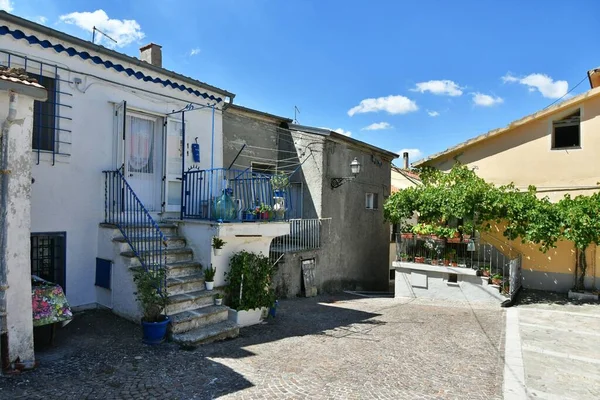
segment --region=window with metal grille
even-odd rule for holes
[[[32,148],[36,150],[55,151],[56,135],[56,109],[55,105],[56,79],[44,76],[32,74],[28,74],[34,78],[48,90],[48,98],[45,102],[35,101],[34,106],[33,130],[32,141]]]
[[[31,235],[31,274],[51,282],[59,284],[66,293],[65,280],[65,271],[66,233],[62,233],[37,233]]]

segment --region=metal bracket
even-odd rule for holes
[[[345,183],[345,182],[356,179],[353,177],[344,177],[340,178],[331,178],[331,188],[333,189],[337,188],[341,186]]]

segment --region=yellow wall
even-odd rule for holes
[[[596,190],[573,188],[577,186],[596,186],[600,179],[600,163],[597,158],[600,153],[600,97],[592,98],[542,119],[528,123],[492,138],[480,142],[459,151],[431,161],[427,164],[443,170],[449,170],[454,165],[454,156],[462,163],[470,167],[476,167],[476,173],[487,181],[499,185],[513,182],[518,188],[525,188],[529,185],[537,185],[540,195],[547,196],[553,201],[559,201],[567,192],[574,196],[581,194],[588,195]],[[548,273],[574,274],[575,252],[572,242],[560,242],[556,248],[544,254],[538,250],[539,246],[532,244],[523,244],[518,241],[509,243],[498,229],[489,234],[504,243],[508,243],[523,255],[522,267],[527,270]],[[577,110],[581,106],[581,149],[571,150],[551,150],[552,121],[563,117]],[[588,251],[588,276],[600,277],[596,267],[599,262],[600,252],[593,245]]]

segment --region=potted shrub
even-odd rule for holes
[[[221,239],[220,238],[216,236],[212,238],[212,244],[213,252],[215,256],[220,256],[222,252],[222,248],[227,243]]]
[[[233,255],[230,260],[230,270],[226,275],[227,285],[226,290],[229,296],[230,302],[230,319],[242,326],[247,326],[259,323],[262,317],[263,312],[272,307],[275,301],[274,291],[270,287],[271,281],[275,268],[269,258],[261,254],[253,253],[242,251]]]
[[[267,204],[261,203],[261,205],[256,207],[253,212],[257,217],[257,219],[263,220],[267,220],[270,218],[270,214],[272,210],[271,206]]]
[[[424,264],[425,262],[425,258],[421,256],[415,256],[415,263],[417,263]]]
[[[493,275],[491,279],[493,285],[500,285],[502,284],[502,280],[503,278],[502,274],[498,273],[494,275]]]
[[[216,306],[218,306],[222,305],[223,301],[223,295],[221,293],[217,293],[214,297],[214,301]]]
[[[413,226],[410,224],[402,224],[400,227],[401,235],[400,233],[401,238],[406,239],[413,239],[414,237],[414,233],[412,232]]]
[[[211,266],[206,268],[204,271],[205,284],[206,290],[213,290],[214,286],[214,279],[216,272],[216,268],[213,268],[211,263]]]
[[[274,192],[274,197],[283,197],[286,189],[289,185],[289,179],[288,175],[282,172],[279,172],[271,177],[270,182]]]
[[[404,262],[408,261],[408,254],[404,253],[402,253],[399,255],[400,261]]]
[[[152,345],[162,343],[166,335],[168,324],[170,321],[168,316],[163,313],[168,303],[168,294],[165,285],[165,279],[166,273],[163,268],[153,271],[140,268],[134,272],[134,281],[137,287],[136,299],[140,304],[142,308],[142,312],[143,342]]]

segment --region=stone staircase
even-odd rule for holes
[[[228,306],[214,306],[214,296],[219,290],[207,291],[205,287],[201,264],[194,261],[193,252],[187,245],[186,238],[179,235],[177,225],[172,223],[160,223],[159,227],[167,238],[166,262],[167,278],[167,290],[169,294],[169,303],[166,312],[172,320],[169,329],[169,339],[184,346],[194,346],[228,338],[236,337],[239,333],[239,328],[235,323],[228,320]],[[119,245],[121,256],[127,259],[130,268],[141,268],[140,262],[124,237],[120,236],[112,240]],[[144,241],[143,232],[139,232],[141,236],[130,238],[135,246],[140,249],[140,256],[144,258]]]

